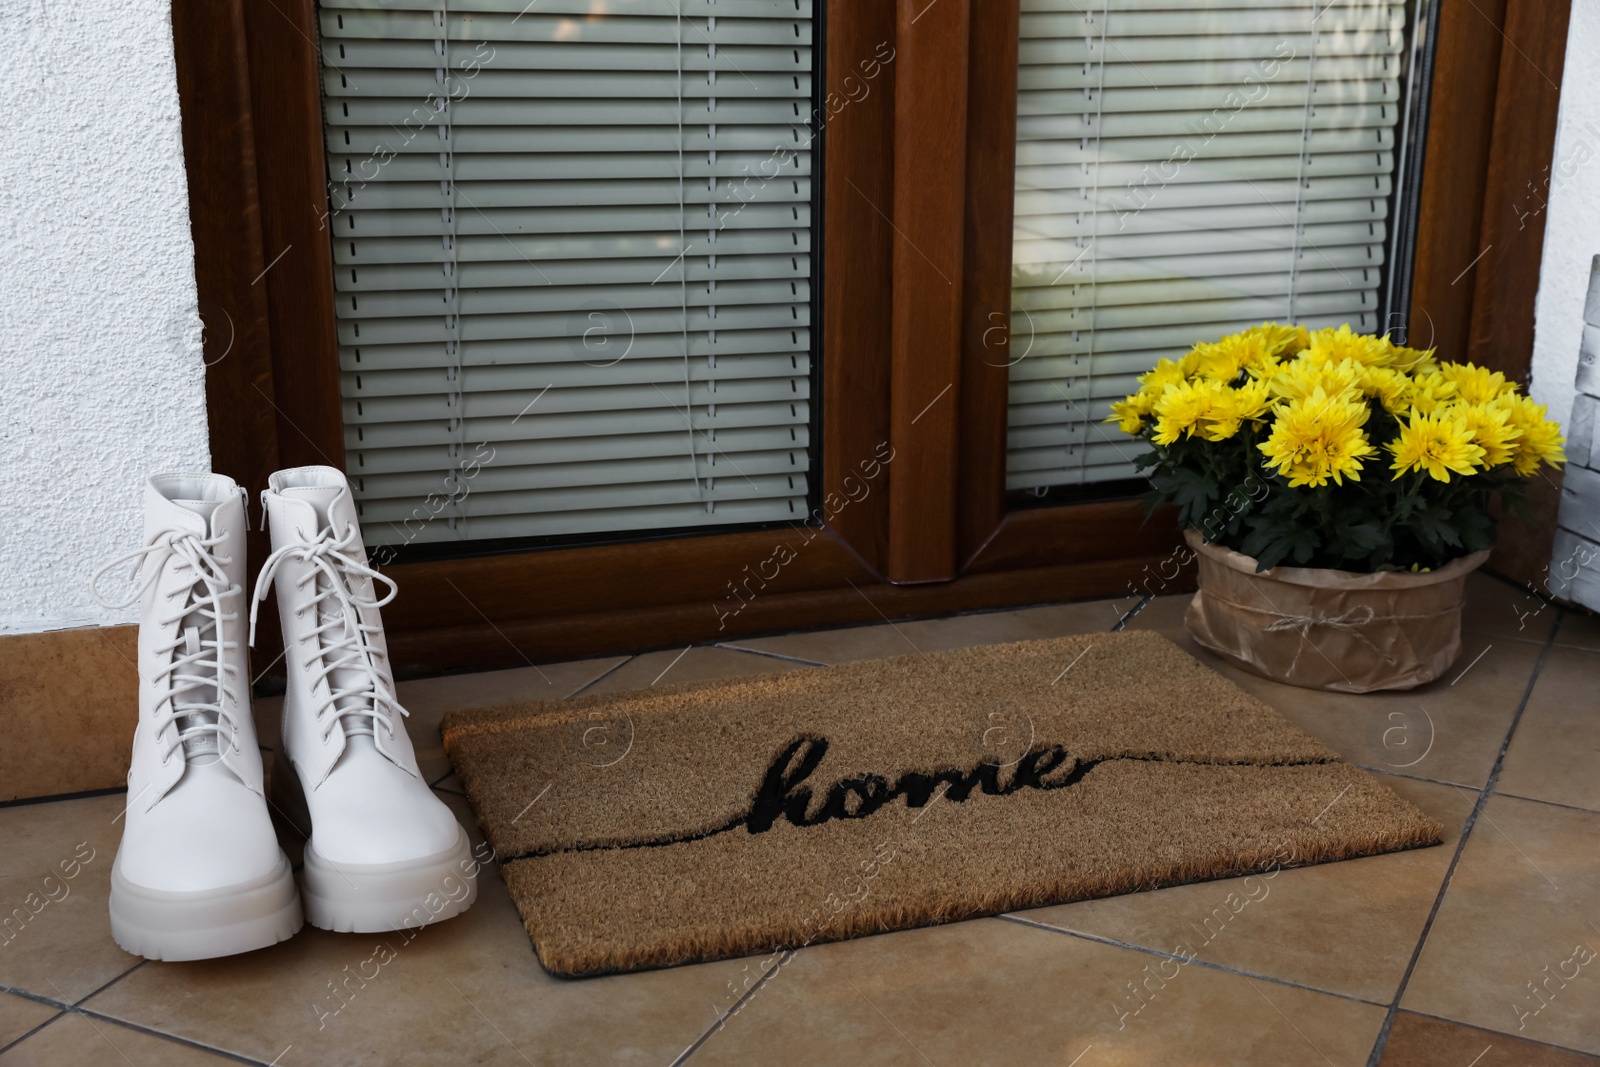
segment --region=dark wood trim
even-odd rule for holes
[[[963,320],[961,344],[959,501],[957,539],[958,560],[968,565],[998,531],[1005,515],[1005,470],[1010,366],[1019,356],[1011,347],[1010,324],[1020,0],[988,0],[971,11],[965,205]]]
[[[183,139],[199,308],[205,329],[203,340],[213,470],[228,475],[245,487],[261,487],[277,465],[277,421],[271,405],[261,403],[261,395],[274,396],[266,291],[253,282],[265,266],[261,251],[254,138],[245,55],[246,44],[241,0],[173,0],[172,15],[179,90],[183,115]],[[218,432],[228,426],[238,432]]]
[[[961,359],[969,5],[968,0],[898,0],[894,154],[892,333],[891,439],[895,453],[889,492],[888,578],[894,582],[947,581],[957,574],[956,544],[961,403]]]
[[[911,585],[871,584],[865,573],[859,582],[756,596],[737,618],[724,627],[702,601],[559,616],[523,616],[420,629],[389,622],[390,654],[401,677],[437,673],[444,670],[505,668],[595,655],[751,637],[755,635],[895,620],[973,610],[1117,597],[1148,576],[1176,568],[1177,577],[1163,587],[1163,593],[1193,589],[1191,567],[1174,563],[1179,557],[1167,550],[1150,556],[1058,564],[1033,569],[970,573],[950,582]],[[418,586],[407,584],[406,595],[418,593]],[[398,601],[384,612],[392,619]],[[1130,599],[1118,603],[1124,609],[1136,602]],[[854,560],[840,545],[837,554]]]
[[[172,18],[199,311],[204,324],[203,347],[212,470],[231,477],[248,492],[247,513],[271,472],[281,467],[269,303],[266,287],[258,282],[267,264],[262,252],[255,137],[250,94],[243,0],[173,0]],[[270,605],[253,656],[255,663],[272,663],[283,647]],[[248,558],[261,561],[270,550],[269,536],[254,523],[247,534]],[[253,589],[254,573],[247,579],[247,596]]]
[[[314,0],[250,0],[244,4],[248,68],[260,196],[260,246],[266,263],[256,285],[265,287],[272,340],[274,389],[260,392],[262,401],[273,404],[277,415],[278,464],[288,467],[320,463],[343,468],[345,457],[331,259],[327,226],[337,221],[329,217]]]
[[[1478,266],[1468,351],[1471,359],[1525,383],[1531,378],[1535,307],[1541,267],[1547,203],[1553,174],[1559,177],[1567,167],[1554,158],[1560,91],[1564,69],[1571,0],[1508,0],[1504,30],[1507,46],[1501,52],[1494,123],[1481,225],[1482,241],[1493,249]],[[1560,471],[1534,480],[1528,492],[1529,519],[1499,515],[1500,539],[1487,566],[1497,572],[1541,591],[1546,589],[1560,498]]]
[[[401,587],[402,595],[384,610],[392,657],[399,670],[414,675],[469,665],[486,668],[792,630],[975,609],[1093,598],[1126,598],[1192,588],[1170,509],[1147,519],[1139,503],[1123,501],[1011,513],[967,572],[953,582],[883,585],[831,529],[804,528],[391,566],[385,570]]]
[[[1474,289],[1469,269],[1482,250],[1480,232],[1496,93],[1495,79],[1484,74],[1499,68],[1506,0],[1475,0],[1471,3],[1434,4],[1434,15],[1439,21],[1421,187],[1408,343],[1421,347],[1437,347],[1442,358],[1455,358],[1467,352]]]
[[[827,93],[824,99],[825,196],[824,237],[821,477],[826,511],[836,535],[877,575],[886,568],[889,500],[886,483],[845,509],[826,508],[827,499],[847,499],[857,495],[862,463],[872,460],[889,437],[891,275],[894,234],[889,213],[894,204],[893,157],[882,148],[893,139],[897,65],[894,0],[850,0],[831,4],[827,18]]]
[[[1571,0],[1508,0],[1503,31],[1507,45],[1501,49],[1490,147],[1479,233],[1487,252],[1473,271],[1474,291],[1470,332],[1464,355],[1476,363],[1503,371],[1509,378],[1528,381],[1534,340],[1534,313],[1542,258],[1545,203],[1549,196]]]

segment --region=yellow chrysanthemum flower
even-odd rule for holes
[[[1393,344],[1385,336],[1384,340],[1389,346],[1388,365],[1397,370],[1413,374],[1431,373],[1438,370],[1439,364],[1435,357],[1436,349],[1421,350]]]
[[[1564,462],[1563,440],[1559,424],[1548,420],[1543,420],[1523,430],[1513,462],[1514,468],[1519,475],[1528,476],[1536,473],[1541,462],[1554,467]]]
[[[1122,432],[1132,435],[1137,434],[1143,429],[1146,417],[1150,415],[1154,405],[1154,397],[1141,391],[1111,405],[1111,416],[1103,421],[1110,423],[1115,423]]]
[[[1305,399],[1319,391],[1330,397],[1340,397],[1352,393],[1361,378],[1361,367],[1348,359],[1337,363],[1303,358],[1282,365],[1269,384],[1275,395],[1290,400]]]
[[[1456,399],[1456,386],[1439,373],[1428,373],[1412,376],[1406,399],[1406,406],[1412,414],[1423,415],[1432,415],[1442,406]]]
[[[1475,444],[1485,452],[1480,462],[1483,467],[1490,468],[1512,462],[1515,454],[1515,444],[1522,434],[1521,429],[1510,423],[1511,410],[1501,405],[1455,403],[1446,409],[1451,416],[1464,420]]]
[[[1537,403],[1530,397],[1508,392],[1495,399],[1489,406],[1507,411],[1509,425],[1518,432],[1512,462],[1517,473],[1526,477],[1536,473],[1541,462],[1554,466],[1564,462],[1563,443],[1559,424],[1546,419],[1547,406]]]
[[[1363,458],[1376,452],[1361,428],[1371,411],[1362,400],[1328,395],[1319,389],[1307,397],[1296,399],[1279,410],[1268,440],[1257,446],[1267,457],[1268,464],[1288,478],[1291,487],[1325,485],[1330,479],[1340,485],[1345,477],[1358,482]]]
[[[1188,377],[1180,364],[1162,357],[1155,367],[1138,378],[1142,391],[1146,392],[1158,397],[1167,385],[1177,385],[1183,383]]]
[[[1384,338],[1355,333],[1347,323],[1336,329],[1328,328],[1309,333],[1309,346],[1301,358],[1337,364],[1349,360],[1360,366],[1384,366],[1392,359],[1393,349]]]
[[[1193,351],[1197,358],[1196,372],[1200,377],[1231,384],[1246,370],[1262,370],[1276,362],[1268,343],[1264,338],[1245,333],[1227,336],[1215,343],[1197,345]]]
[[[1361,368],[1358,384],[1364,396],[1378,400],[1390,414],[1401,414],[1408,406],[1408,394],[1411,383],[1409,378],[1401,371],[1385,367],[1370,366]]]
[[[1396,479],[1414,470],[1424,470],[1436,480],[1448,483],[1452,472],[1462,476],[1470,476],[1484,457],[1484,449],[1474,443],[1472,433],[1465,419],[1447,409],[1435,415],[1414,414],[1408,422],[1401,425],[1398,437],[1386,446],[1395,456],[1391,465]]]
[[[1186,382],[1167,387],[1157,400],[1154,409],[1156,419],[1153,440],[1158,444],[1171,445],[1185,436],[1193,436],[1206,429],[1208,420],[1213,416],[1220,394],[1225,388],[1218,383],[1203,380]]]
[[[1503,374],[1470,363],[1461,364],[1447,362],[1440,365],[1439,373],[1456,387],[1456,395],[1468,404],[1486,404],[1502,396],[1513,394],[1517,389],[1516,384],[1507,381]]]
[[[1263,380],[1250,379],[1232,391],[1235,410],[1240,420],[1259,420],[1265,417],[1274,401],[1269,383]]]
[[[1238,433],[1244,421],[1261,419],[1271,405],[1271,396],[1264,382],[1251,380],[1236,389],[1209,382],[1214,387],[1207,390],[1209,403],[1195,431],[1204,439],[1215,442],[1230,439]]]
[[[1275,357],[1293,356],[1303,351],[1309,346],[1309,334],[1305,327],[1297,325],[1282,325],[1275,322],[1265,322],[1259,325],[1242,331],[1240,336],[1258,338],[1265,343],[1270,354]]]

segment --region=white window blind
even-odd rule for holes
[[[1193,344],[1266,320],[1377,331],[1400,105],[1398,84],[1405,40],[1405,0],[1022,0],[1007,482],[1015,490],[1133,478],[1141,445],[1100,420],[1161,357],[1176,358]]]
[[[332,247],[348,466],[369,544],[595,533],[799,519],[806,513],[810,407],[812,0],[322,0],[320,18]]]

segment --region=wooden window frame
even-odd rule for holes
[[[825,521],[794,530],[724,533],[387,565],[403,594],[385,611],[391,655],[401,675],[487,668],[808,628],[1042,602],[1181,591],[1189,579],[1170,512],[1147,519],[1137,500],[1006,511],[1004,483],[1019,0],[833,0],[823,21],[832,107],[825,125],[821,494]],[[344,461],[313,0],[174,0],[173,15],[206,360],[213,466],[255,492],[277,468]],[[1531,355],[1533,302],[1543,235],[1518,228],[1517,194],[1551,162],[1569,0],[1479,0],[1442,6],[1421,198],[1411,323],[1429,322],[1437,343],[1525,380]],[[895,53],[863,95],[844,79],[886,43]],[[265,555],[264,535],[253,534],[252,557]]]

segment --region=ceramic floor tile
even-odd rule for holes
[[[1193,598],[1193,593],[1155,597],[1141,609],[1128,624],[1128,629],[1178,630],[1184,628],[1184,617],[1189,604]]]
[[[60,1067],[64,1065],[105,1065],[109,1067],[216,1067],[237,1061],[189,1045],[78,1013],[68,1013],[0,1055],[0,1067]]]
[[[1383,783],[1447,826],[1444,846],[1100,899],[1017,913],[1028,920],[1180,955],[1195,955],[1199,960],[1385,1004],[1392,1000],[1443,881],[1462,826],[1477,796],[1446,786],[1383,776]]]
[[[413,934],[336,934],[310,928],[272,948],[230,959],[179,964],[149,963],[86,1002],[87,1009],[269,1063],[291,1046],[280,1067],[325,1063],[390,1065],[466,1063],[523,1067],[527,1064],[670,1063],[737,1001],[751,963],[736,961],[577,981],[552,978],[539,965],[497,870],[487,865],[479,874],[479,899],[466,914]],[[463,798],[446,798],[481,847],[481,837]]]
[[[1548,655],[1509,749],[1496,791],[1600,811],[1600,712],[1596,699],[1600,676],[1600,653],[1557,647]]]
[[[1561,624],[1555,639],[1557,645],[1587,649],[1593,651],[1600,651],[1600,616],[1579,608],[1567,608],[1562,615]]]
[[[1466,587],[1466,600],[1462,620],[1463,630],[1488,636],[1544,642],[1559,613],[1559,609],[1536,596],[1526,588],[1504,579],[1479,571],[1468,576]]]
[[[756,654],[709,646],[695,646],[688,649],[669,649],[638,655],[582,692],[584,696],[600,693],[614,693],[645,689],[653,686],[715,680],[809,668],[805,665]]]
[[[447,711],[530,701],[564,699],[625,662],[628,657],[618,657],[566,662],[501,671],[455,675],[410,681],[399,684],[398,697],[410,713],[407,724],[423,776],[431,782],[451,768],[442,748],[440,722]]]
[[[125,794],[0,808],[0,944],[0,984],[68,1003],[79,999],[136,964],[138,959],[120,950],[111,938],[107,907],[111,869],[120,837]]]
[[[1428,937],[1401,1005],[1423,1013],[1589,1053],[1600,1053],[1600,826],[1600,815],[1505,797],[1492,797],[1475,825]]]
[[[1107,631],[1119,621],[1121,614],[1110,601],[1095,601],[917,620],[727,642],[728,646],[746,648],[826,664],[909,655],[948,649]]]
[[[59,1009],[10,993],[0,993],[0,1048],[7,1046],[59,1013]]]
[[[1205,968],[1173,964],[1166,978],[1156,973],[1158,957],[1004,920],[986,919],[802,949],[742,1005],[741,1010],[694,1054],[690,1064],[1049,1064],[1215,1064],[1220,1065],[1365,1064],[1384,1017],[1383,1008]]]
[[[1542,1067],[1592,1067],[1600,1062],[1600,1058],[1557,1049],[1493,1032],[1401,1011],[1396,1017],[1378,1067]]]
[[[1203,663],[1214,668],[1340,753],[1346,760],[1372,768],[1480,788],[1486,782],[1532,674],[1542,647],[1531,642],[1466,635],[1462,657],[1445,677],[1415,690],[1365,694],[1341,694],[1301,688],[1270,681],[1236,668],[1196,645],[1184,630],[1162,632]]]

